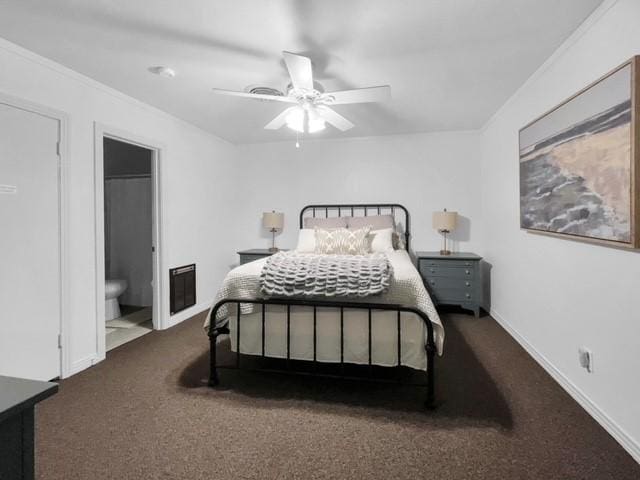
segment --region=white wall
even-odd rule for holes
[[[95,298],[95,265],[96,261],[94,203],[94,121],[164,144],[161,193],[164,212],[163,253],[166,268],[195,262],[198,267],[198,301],[204,303],[213,299],[216,289],[234,256],[234,244],[228,241],[228,226],[233,212],[221,208],[233,195],[235,147],[190,125],[8,42],[0,39],[0,92],[65,112],[69,119],[69,150],[64,166],[67,183],[67,250],[66,268],[68,280],[65,286],[66,316],[70,334],[65,347],[70,359],[64,373],[70,374],[88,366],[96,360],[96,301],[105,301]],[[197,308],[192,308],[171,319],[171,323],[192,315]],[[168,296],[165,295],[164,313],[168,315]]]
[[[270,234],[261,228],[262,211],[276,210],[285,212],[285,229],[277,238],[277,244],[282,248],[292,248],[296,246],[299,212],[303,206],[315,203],[401,203],[410,210],[412,225],[412,246],[414,250],[438,250],[441,245],[441,236],[431,228],[431,215],[433,211],[445,208],[458,211],[462,217],[460,227],[453,235],[455,250],[478,250],[480,241],[480,173],[479,134],[469,132],[419,134],[302,142],[300,149],[295,149],[295,141],[238,146],[243,186],[247,192],[238,219],[240,234],[238,248],[264,248],[270,246]]]
[[[491,120],[482,132],[482,160],[483,254],[492,265],[492,304],[494,316],[528,347],[547,367],[617,438],[640,462],[640,357],[639,353],[640,323],[637,298],[640,281],[640,253],[531,234],[519,230],[518,151],[517,129],[634,55],[640,54],[640,3],[636,0],[620,0],[616,2],[607,1]],[[579,367],[577,350],[583,344],[594,351],[595,370],[592,375]]]

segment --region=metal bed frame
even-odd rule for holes
[[[248,370],[264,372],[279,372],[326,377],[365,380],[379,382],[391,382],[422,386],[426,386],[427,392],[425,404],[426,408],[434,408],[435,358],[436,349],[433,326],[426,313],[413,307],[400,305],[333,300],[284,298],[225,298],[215,304],[211,311],[211,325],[208,332],[210,344],[210,371],[208,385],[214,387],[220,384],[217,369],[222,368],[241,369],[240,341],[241,327],[241,304],[261,305],[261,358],[269,358],[265,353],[265,325],[267,314],[266,305],[278,305],[286,307],[286,369],[251,368]],[[378,378],[373,376],[372,349],[372,311],[387,311],[396,312],[397,334],[397,365],[393,367],[380,367],[387,369],[398,369],[402,368],[401,345],[401,313],[412,313],[422,319],[427,330],[427,340],[425,346],[427,360],[426,383],[404,383],[400,378],[393,380]],[[368,312],[368,377],[346,375],[344,357],[344,310],[364,310]],[[340,375],[318,372],[318,364],[334,363],[318,361],[316,357],[317,337],[317,310],[323,308],[340,309]],[[291,306],[300,306],[313,308],[313,360],[303,362],[311,362],[315,368],[313,373],[291,369],[290,344]],[[324,218],[331,218],[329,212],[337,211],[337,217],[343,217],[342,212],[349,212],[351,216],[363,211],[365,217],[373,211],[377,215],[390,212],[396,220],[396,212],[401,211],[404,215],[404,248],[409,252],[410,230],[410,217],[406,208],[398,204],[329,204],[325,205],[308,205],[300,211],[300,228],[303,228],[305,218],[309,217],[316,218],[318,213],[324,213]],[[215,326],[215,320],[219,309],[228,304],[236,304],[236,360],[234,365],[217,365],[217,340],[220,335],[231,334],[227,326]]]

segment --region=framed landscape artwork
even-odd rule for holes
[[[640,136],[638,99],[640,74],[640,57],[634,57],[550,111],[522,128],[519,133],[520,200],[520,216],[521,228],[536,232],[626,248],[640,248]]]

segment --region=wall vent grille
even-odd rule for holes
[[[193,264],[170,269],[170,314],[173,315],[196,304],[196,265]]]
[[[279,91],[279,90],[268,87],[255,86],[257,87],[252,87],[248,89],[248,93],[257,94],[267,95],[280,96],[284,96],[283,92]]]

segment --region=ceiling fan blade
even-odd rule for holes
[[[264,129],[272,130],[276,130],[280,128],[286,124],[286,118],[290,111],[297,107],[289,107],[282,112],[278,115],[270,122],[264,126]]]
[[[341,115],[336,112],[332,109],[326,106],[322,105],[316,108],[318,114],[326,121],[335,127],[342,131],[348,130],[354,127],[354,124]]]
[[[294,88],[302,90],[310,90],[308,91],[314,90],[311,60],[307,57],[283,51],[283,56]]]
[[[283,96],[260,94],[256,94],[244,92],[233,91],[215,88],[211,89],[215,94],[220,94],[230,96],[234,96],[266,101],[273,101],[289,103],[297,103],[297,100],[288,96]]]
[[[391,88],[387,85],[379,86],[364,88],[332,92],[328,92],[324,95],[327,99],[327,105],[378,102],[388,101],[391,97]]]

